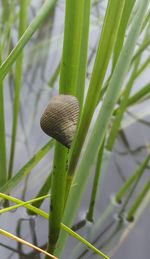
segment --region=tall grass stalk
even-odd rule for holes
[[[122,96],[119,108],[116,113],[115,117],[108,140],[107,145],[107,149],[111,151],[112,149],[119,131],[121,122],[124,114],[126,110],[126,107],[128,102],[129,96],[135,80],[135,76],[139,65],[140,59],[138,59],[134,66],[132,73],[123,93],[123,96]]]
[[[10,70],[11,67],[16,60],[18,56],[22,50],[29,41],[34,33],[36,32],[39,27],[44,21],[49,14],[50,12],[53,8],[57,1],[58,0],[47,0],[43,5],[39,11],[37,15],[32,22],[28,27],[20,39],[15,47],[11,52],[4,62],[2,64],[0,67],[0,81],[2,81]]]
[[[4,185],[6,183],[7,179],[7,174],[6,157],[6,142],[5,135],[6,137],[5,130],[5,119],[4,102],[3,84],[4,83],[0,82],[0,109],[1,113],[0,124],[0,187]]]
[[[60,85],[59,90],[60,94],[69,94],[73,95],[78,97],[81,106],[83,99],[84,86],[85,82],[87,57],[88,41],[89,24],[90,8],[90,1],[88,0],[88,2],[84,0],[80,1],[74,1],[66,0],[66,10],[65,27],[64,38],[63,51],[60,74]],[[59,235],[65,202],[65,191],[68,161],[68,152],[67,148],[56,142],[52,176],[51,199],[50,211],[49,224],[49,230],[48,251],[54,252],[57,241]],[[77,96],[77,88],[80,87],[81,91]],[[82,78],[80,85],[78,80]],[[84,53],[82,58],[81,53]],[[78,12],[78,16],[76,15]]]
[[[21,88],[23,80],[23,51],[22,51],[17,59],[16,63],[15,80],[15,90],[14,95],[13,114],[12,134],[11,142],[10,155],[9,167],[8,172],[8,179],[10,179],[12,175],[13,168],[15,155],[16,139],[17,134],[18,120],[20,105],[20,96]],[[28,18],[28,7],[29,1],[27,0],[25,0],[20,2],[20,6],[19,23],[18,34],[18,38],[19,40],[22,36],[25,30],[26,30]]]
[[[150,95],[150,83],[146,84],[145,86],[141,87],[141,89],[134,94],[134,95],[129,98],[128,103],[128,104],[126,105],[131,106],[138,103],[139,102],[145,98]]]
[[[79,166],[73,182],[74,186],[70,191],[70,194],[68,198],[64,215],[63,222],[71,226],[76,215],[77,209],[79,208],[82,196],[85,189],[86,184],[90,174],[92,165],[95,160],[98,150],[103,141],[106,130],[111,116],[117,99],[120,93],[121,88],[124,81],[129,68],[133,53],[141,28],[148,5],[149,1],[147,0],[145,1],[139,2],[139,6],[138,11],[134,17],[131,26],[127,39],[125,43],[124,47],[121,52],[113,74],[110,81],[109,87],[106,94],[102,107],[99,113],[93,129],[84,154]],[[61,232],[58,245],[59,248],[56,250],[56,254],[60,255],[60,253],[64,247],[67,236],[62,232]],[[96,136],[100,136],[98,142]],[[77,206],[73,206],[74,203]],[[78,138],[78,143],[80,140]]]
[[[136,1],[134,0],[129,0],[131,1],[126,0],[125,3],[124,8],[122,14],[121,20],[118,31],[117,35],[116,42],[113,55],[113,61],[112,70],[114,70],[116,64],[120,54],[122,48],[124,43],[126,30],[129,22],[130,16],[132,12],[134,5]]]
[[[93,187],[91,193],[90,203],[86,218],[87,218],[88,221],[93,222],[94,220],[94,209],[96,201],[96,197],[99,184],[99,180],[101,175],[101,171],[103,155],[104,151],[104,142],[103,144],[100,148],[99,153],[98,151],[98,156],[96,166],[96,170],[93,183]]]
[[[133,204],[129,210],[128,214],[127,215],[127,220],[129,221],[133,221],[135,216],[136,212],[142,203],[146,196],[150,190],[150,181],[148,181],[145,185],[143,189],[139,195],[136,200]]]
[[[72,152],[70,161],[69,165],[70,183],[71,186],[71,183],[80,154],[87,132],[98,100],[99,94],[100,96],[101,89],[105,76],[110,59],[112,52],[116,39],[118,29],[125,1],[110,0],[107,8],[103,26],[101,35],[98,48],[96,57],[92,73],[89,87],[84,107],[80,122]]]
[[[148,164],[150,159],[150,155],[147,156],[147,157],[140,165],[137,169],[129,178],[121,188],[120,191],[119,190],[115,197],[117,203],[120,203],[122,199],[126,193],[131,187],[134,182],[135,182],[137,178],[140,178],[143,174],[147,165]]]
[[[67,156],[67,148],[58,142],[56,142],[55,147],[52,176],[51,191],[51,198],[49,214],[49,233],[48,246],[47,251],[52,253],[53,254],[57,241],[59,235],[64,207],[65,196],[66,182],[67,170],[66,172]]]
[[[89,24],[90,13],[90,9],[91,1],[89,0],[82,0],[72,1],[66,0],[65,23],[64,41],[63,46],[63,53],[61,67],[60,81],[62,92],[63,93],[71,94],[75,95],[78,99],[80,103],[80,110],[82,107],[84,92],[86,73],[87,56],[88,46]]]

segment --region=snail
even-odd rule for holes
[[[74,137],[77,125],[79,114],[79,103],[76,97],[75,96],[67,95],[57,95],[59,96],[54,96],[49,103],[42,116],[41,117],[40,124],[42,129],[47,135],[52,137],[68,148],[70,148]]]

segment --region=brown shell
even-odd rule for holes
[[[54,138],[61,143],[67,147],[70,148],[73,140],[76,129],[79,113],[79,103],[76,97],[69,95],[59,95],[54,97],[53,97],[44,112],[41,118],[40,123],[42,130],[48,135]]]

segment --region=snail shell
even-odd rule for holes
[[[54,138],[65,146],[69,148],[70,148],[73,140],[77,125],[77,123],[79,115],[79,103],[76,97],[69,95],[59,95],[52,98],[44,112],[41,118],[40,123],[42,129],[47,135],[52,137]]]

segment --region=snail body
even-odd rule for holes
[[[42,116],[41,117],[40,124],[42,129],[47,135],[52,137],[54,138],[65,146],[69,148],[70,148],[73,140],[77,125],[79,114],[79,103],[76,97],[75,96],[67,95],[59,95],[53,97],[46,108]]]

